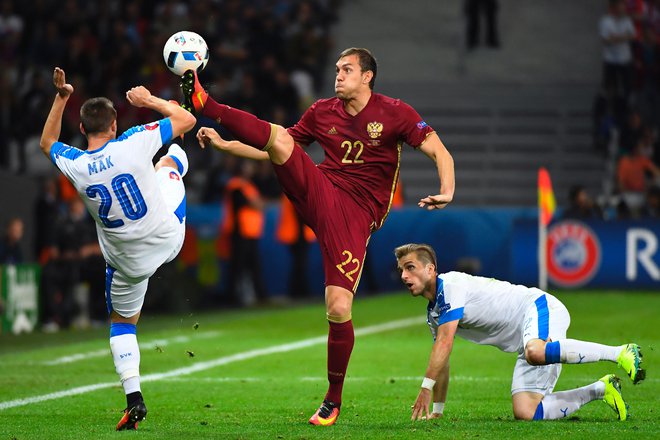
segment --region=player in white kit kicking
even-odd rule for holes
[[[610,374],[591,384],[580,388],[552,393],[564,363],[576,364],[605,360],[616,362],[623,368],[635,384],[645,378],[645,371],[639,367],[643,357],[637,344],[610,346],[565,338],[571,319],[566,308],[558,299],[543,291],[490,278],[479,277],[457,272],[437,274],[436,255],[431,246],[423,244],[405,244],[394,250],[402,280],[413,296],[422,296],[429,300],[427,308],[427,320],[435,340],[426,373],[412,411],[412,420],[442,417],[449,381],[449,360],[455,334],[479,344],[497,346],[501,351],[518,353],[511,388],[514,418],[526,420],[546,420],[566,417],[590,401],[602,399],[616,412],[620,420],[626,420],[629,408],[622,398],[619,378]],[[433,411],[428,413],[433,391]]]
[[[117,114],[112,102],[106,98],[98,97],[87,100],[81,107],[81,132],[87,137],[88,149],[82,150],[59,142],[63,112],[74,87],[66,83],[64,70],[55,67],[53,80],[57,93],[43,130],[40,145],[42,150],[72,183],[95,221],[99,243],[106,261],[106,298],[111,321],[110,344],[115,366],[127,397],[127,406],[116,430],[137,429],[138,422],[145,418],[147,411],[141,392],[139,373],[140,353],[136,336],[136,329],[149,278],[163,264],[175,258],[182,246],[185,232],[185,190],[182,178],[187,173],[188,161],[185,152],[173,143],[154,168],[153,157],[163,145],[193,128],[196,122],[195,117],[177,105],[154,96],[143,86],[135,87],[126,93],[127,101],[135,107],[143,107],[159,112],[165,117],[161,120],[131,128],[117,138]]]

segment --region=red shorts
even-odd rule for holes
[[[316,234],[322,253],[326,286],[332,285],[342,287],[355,293],[362,271],[373,220],[368,212],[348,194],[333,184],[304,151],[301,147],[295,146],[291,156],[283,165],[273,165],[281,187],[305,222]]]

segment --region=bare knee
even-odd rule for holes
[[[337,319],[345,320],[345,318],[349,318],[351,314],[351,305],[339,302],[335,302],[333,303],[328,303],[327,308],[327,314],[329,318],[334,317]]]
[[[351,319],[351,315],[353,294],[349,290],[330,285],[326,290],[326,310],[329,321],[340,322],[344,322]]]
[[[529,341],[525,347],[525,358],[527,362],[531,365],[546,365],[545,350],[546,342],[540,339],[535,339],[530,341]]]
[[[529,408],[516,408],[515,405],[513,409],[514,417],[517,420],[533,420],[536,409],[534,408],[533,410]]]
[[[114,310],[112,310],[110,315],[110,319],[112,323],[125,323],[137,325],[138,321],[141,313],[139,312],[129,317],[125,317],[119,314]]]
[[[156,163],[155,168],[157,170],[163,167],[167,167],[171,168],[178,169],[177,163],[169,156],[164,156]]]
[[[270,148],[267,149],[270,159],[274,164],[281,165],[287,161],[291,155],[295,146],[295,142],[293,138],[284,127],[274,124],[270,127],[275,131],[272,136],[273,138]]]
[[[518,420],[533,420],[539,404],[543,398],[543,395],[531,392],[521,392],[513,395],[512,398],[514,418]]]

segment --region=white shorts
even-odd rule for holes
[[[162,264],[172,261],[179,253],[185,239],[185,217],[174,223],[178,233],[172,243],[166,243],[171,247],[171,251],[165,260],[156,265],[150,273],[140,277],[130,277],[119,270],[108,265],[106,269],[106,301],[109,313],[113,310],[123,317],[128,318],[141,311],[144,301],[149,279]],[[185,216],[185,188],[182,179],[171,179],[169,175],[172,169],[167,167],[163,167],[156,171],[156,176],[159,182],[159,186],[168,208],[178,216]]]
[[[546,293],[538,298],[535,303],[531,305],[525,313],[523,321],[523,344],[518,356],[514,369],[511,390],[512,395],[522,391],[538,393],[544,395],[551,393],[559,377],[562,365],[558,364],[535,366],[528,364],[525,358],[524,348],[531,339],[554,340],[566,339],[566,335],[570,322],[570,314],[564,305],[552,295]]]
[[[106,300],[109,313],[113,310],[121,316],[125,318],[129,318],[140,312],[143,305],[148,285],[149,277],[147,276],[140,278],[131,278],[125,275],[119,270],[107,266],[106,271]]]

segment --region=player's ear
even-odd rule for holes
[[[369,84],[371,80],[373,77],[373,72],[370,70],[369,70],[363,73],[363,81],[361,81],[365,84]]]
[[[84,135],[86,136],[85,130],[83,126],[82,121],[79,125],[80,132]]]

